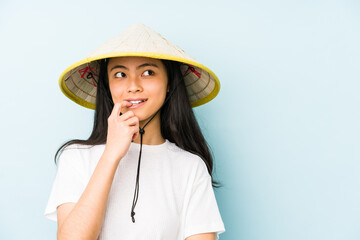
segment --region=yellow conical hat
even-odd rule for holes
[[[133,25],[119,35],[113,38],[101,45],[96,49],[88,54],[86,58],[68,67],[61,75],[59,80],[59,84],[62,91],[66,96],[75,102],[83,106],[91,109],[95,109],[95,104],[97,88],[97,79],[100,65],[98,60],[112,57],[131,56],[138,56],[177,61],[182,63],[181,70],[183,74],[186,87],[192,108],[206,103],[213,99],[218,93],[220,88],[220,84],[216,75],[209,69],[200,63],[177,46],[168,41],[155,31],[141,23]]]

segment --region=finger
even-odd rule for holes
[[[127,101],[122,101],[124,102],[121,102],[120,108],[118,113],[117,111],[117,116],[122,115],[122,110],[123,108],[132,106],[132,104],[131,103]]]
[[[134,118],[131,118],[127,120],[127,124],[132,124],[130,125],[131,129],[135,132],[134,133],[132,137],[132,140],[134,140],[140,135],[139,132],[139,119],[136,117],[132,117]]]
[[[115,103],[111,113],[110,116],[114,117],[114,115],[117,115],[115,114],[121,110],[121,103]]]
[[[123,114],[120,116],[119,115],[119,120],[124,121],[126,121],[131,118],[135,116],[134,112],[132,111],[127,111],[127,112]]]
[[[132,116],[134,117],[131,117],[125,121],[126,124],[130,126],[138,126],[139,124],[139,120],[136,116]]]
[[[139,136],[139,132],[137,132],[133,135],[132,140],[134,140]]]
[[[139,130],[138,126],[131,126],[131,128],[134,132],[132,138],[132,140],[135,140],[139,135]]]
[[[136,132],[133,136],[133,140],[134,140],[140,135],[139,130],[139,121],[137,121],[135,126],[134,127],[136,128]]]

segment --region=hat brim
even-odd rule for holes
[[[91,109],[95,109],[95,104],[85,100],[81,98],[75,94],[67,87],[66,82],[66,76],[72,71],[80,66],[88,64],[95,61],[108,58],[119,57],[133,56],[146,57],[160,59],[177,61],[197,67],[207,72],[211,77],[211,81],[214,81],[214,86],[211,91],[203,97],[194,101],[191,101],[191,105],[193,108],[204,104],[210,101],[217,96],[220,89],[220,83],[218,78],[210,69],[203,65],[195,61],[171,55],[159,53],[149,52],[114,52],[116,53],[105,54],[94,57],[90,57],[77,62],[68,67],[60,76],[59,81],[59,85],[62,92],[70,99],[76,103],[84,107]]]

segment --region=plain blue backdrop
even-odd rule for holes
[[[64,141],[75,138],[87,139],[92,127],[93,111],[76,105],[62,94],[58,86],[58,78],[64,69],[85,57],[90,51],[135,23],[141,22],[149,26],[215,72],[221,81],[221,92],[212,102],[193,109],[215,156],[215,178],[225,186],[215,192],[226,230],[219,238],[226,240],[360,240],[360,115],[359,111],[360,99],[360,4],[357,0],[321,1],[257,0],[235,1],[56,1],[7,1],[1,0],[0,9],[1,154],[0,167],[0,239],[56,239],[57,225],[43,216],[56,171],[53,159],[56,150]]]

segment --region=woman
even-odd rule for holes
[[[60,147],[55,157],[60,153],[58,171],[45,212],[45,216],[58,222],[58,239],[172,239],[203,240],[218,239],[220,234],[225,230],[217,205],[212,186],[219,184],[212,179],[213,161],[205,140],[197,123],[191,107],[200,105],[214,98],[219,90],[219,84],[215,74],[197,62],[180,49],[143,24],[135,24],[120,35],[104,44],[90,54],[88,58],[69,67],[60,78],[60,87],[66,96],[83,106],[95,109],[94,124],[92,133],[88,140],[72,140]]]

